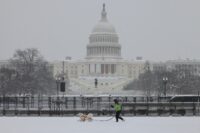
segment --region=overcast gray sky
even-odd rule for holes
[[[123,58],[131,59],[137,56],[143,56],[144,59],[160,61],[160,60],[175,59],[181,58],[200,59],[200,0],[0,0],[0,60],[11,58],[16,49],[22,49],[32,47],[38,48],[44,57],[49,60],[60,60],[65,58],[65,56],[71,56],[74,58],[84,58],[86,55],[86,46],[88,42],[88,38],[94,25],[99,21],[103,3],[105,2],[109,22],[114,25],[119,35],[120,43],[122,46],[122,54]]]

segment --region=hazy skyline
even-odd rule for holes
[[[168,0],[164,1],[158,0],[125,0],[123,1],[107,0],[37,0],[0,0],[0,61],[11,57],[16,49],[23,49],[32,47],[37,48],[46,59],[51,60],[61,60],[68,56],[76,59],[79,58],[85,58],[86,54],[86,46],[88,43],[88,38],[94,26],[99,21],[103,3],[105,3],[109,22],[114,25],[119,36],[119,41],[122,47],[122,57],[125,59],[133,59],[137,56],[141,56],[145,59],[158,61],[179,58],[184,59],[188,58],[193,59],[200,59],[200,7],[200,1],[196,0]]]

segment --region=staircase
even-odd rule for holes
[[[124,87],[126,87],[132,80],[127,78],[111,79],[105,79],[107,78],[101,79],[99,78],[98,84],[97,88],[95,88],[94,81],[93,79],[89,79],[77,78],[78,79],[72,78],[74,79],[70,79],[71,86],[71,90],[78,91],[78,92],[82,91],[90,93],[99,93],[97,92],[105,93],[103,92],[107,93],[111,93],[117,91],[123,91]]]

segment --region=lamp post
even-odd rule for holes
[[[166,98],[166,90],[168,79],[168,77],[163,77],[164,92],[163,93]]]
[[[94,83],[95,84],[95,88],[97,88],[98,83],[98,79],[96,77]]]
[[[60,91],[63,92],[63,96],[64,98],[65,90],[65,81],[64,76],[63,76],[60,81]]]
[[[59,88],[60,78],[58,76],[56,79],[57,91],[57,97],[59,93]]]

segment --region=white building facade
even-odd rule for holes
[[[9,67],[9,61],[7,60],[0,60],[0,70],[1,68],[5,68]]]
[[[119,38],[113,25],[109,23],[107,17],[107,13],[105,9],[105,3],[101,13],[101,18],[97,25],[93,29],[89,37],[89,42],[86,47],[87,47],[86,58],[81,60],[72,60],[69,58],[63,61],[54,62],[54,73],[55,77],[60,75],[64,75],[65,79],[70,80],[71,91],[75,91],[75,88],[81,88],[85,93],[90,92],[105,93],[109,93],[117,91],[123,91],[123,89],[127,84],[133,80],[138,78],[139,74],[144,71],[144,61],[142,59],[133,61],[124,60],[121,55],[121,46],[119,42]],[[98,85],[95,89],[94,81],[96,78],[98,82]]]
[[[160,62],[152,63],[153,67],[153,70],[156,71],[170,71],[174,70],[179,71],[188,71],[193,74],[196,75],[200,76],[200,61],[198,60],[192,60],[188,59],[182,60],[184,59],[179,59],[177,60],[169,60],[165,62]]]

